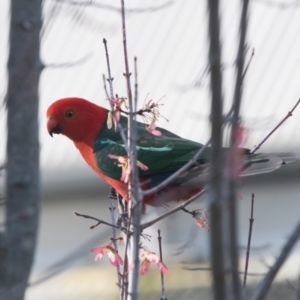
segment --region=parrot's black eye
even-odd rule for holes
[[[75,113],[71,110],[68,110],[66,113],[66,117],[68,118],[72,118],[74,114]]]

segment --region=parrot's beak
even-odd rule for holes
[[[58,123],[54,118],[50,117],[48,118],[47,127],[48,131],[51,137],[53,137],[53,134],[59,134],[61,133],[61,129],[59,125],[58,124]]]

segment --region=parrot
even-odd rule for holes
[[[126,175],[128,168],[124,170],[128,161],[128,154],[120,131],[122,127],[127,137],[127,116],[120,115],[118,121],[121,126],[113,128],[109,123],[109,110],[85,99],[74,97],[68,97],[56,101],[50,105],[47,111],[47,129],[51,137],[55,134],[62,134],[69,138],[75,145],[88,165],[92,168],[97,175],[125,199],[128,201],[128,179]],[[156,127],[157,132],[161,135],[155,135],[148,131],[143,122],[135,121],[137,133],[137,141],[136,145],[139,182],[142,190],[150,189],[161,183],[188,162],[203,145],[197,142],[183,138],[163,128]],[[171,201],[186,201],[198,193],[203,189],[208,178],[210,150],[208,147],[192,166],[178,176],[165,187],[155,193],[143,196],[143,205],[159,206],[164,205]],[[299,158],[289,153],[277,154],[251,154],[250,149],[241,149],[242,157],[248,167],[243,172],[244,176],[270,172],[277,169],[283,164],[295,162]]]

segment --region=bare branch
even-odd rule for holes
[[[134,79],[135,83],[134,87],[135,85],[134,92],[134,111],[137,111],[138,95],[138,80],[137,63],[137,57],[135,57],[134,60]]]
[[[206,190],[205,189],[200,192],[199,192],[191,198],[188,200],[180,204],[174,208],[168,211],[155,219],[143,224],[142,223],[140,227],[142,231],[143,230],[151,226],[159,221],[176,212],[181,210],[188,205],[193,202],[204,194]]]
[[[246,285],[248,272],[248,267],[250,254],[250,250],[252,233],[253,224],[254,220],[253,216],[254,200],[254,192],[252,195],[251,208],[251,212],[249,222],[249,230],[248,237],[247,250],[245,266],[243,284],[243,298],[245,298]]]
[[[99,219],[89,215],[83,214],[76,212],[74,212],[75,215],[81,217],[97,221],[98,222],[94,225],[90,226],[90,229],[94,229],[96,227],[101,224],[104,224],[111,227],[122,230],[124,232],[129,233],[126,228],[117,226],[117,225],[112,224],[103,220]]]
[[[298,0],[292,2],[286,3],[286,1],[280,1],[282,2],[271,0],[251,0],[256,2],[258,2],[257,3],[265,5],[271,8],[274,8],[282,10],[287,9],[291,9],[298,8],[300,5],[300,1]]]
[[[108,97],[108,99],[112,99],[114,96],[113,88],[113,84],[112,83],[114,78],[111,75],[110,63],[106,39],[104,37],[103,41],[105,49],[106,59],[107,64],[108,76],[107,81],[109,82],[110,92],[110,97]],[[105,86],[105,90],[106,89],[106,85],[103,86]],[[106,90],[107,95],[108,95],[107,91]]]
[[[295,289],[295,294],[296,292],[295,299],[296,300],[300,300],[300,275],[299,273],[298,278],[297,287]]]
[[[143,203],[142,202],[142,198],[141,189],[139,183],[137,167],[137,150],[136,146],[137,142],[137,130],[133,112],[134,112],[131,85],[131,74],[129,70],[126,27],[125,6],[124,0],[121,0],[122,31],[123,50],[124,56],[125,71],[124,75],[126,79],[126,83],[129,111],[130,115],[128,119],[128,132],[127,139],[129,163],[131,169],[128,187],[129,202],[130,208],[129,212],[130,222],[130,228],[133,233],[130,237],[130,245],[126,254],[131,256],[132,261],[134,265],[133,271],[129,273],[129,280],[128,293],[131,300],[138,299],[139,266],[139,251],[140,229],[141,216]]]
[[[67,68],[77,66],[85,63],[91,59],[94,55],[94,53],[90,53],[88,54],[76,61],[72,62],[60,63],[56,63],[44,64],[43,68]]]
[[[112,225],[116,226],[115,215],[115,211],[113,194],[117,193],[116,192],[113,188],[110,188],[111,190],[112,197],[110,197],[110,206],[109,208],[111,216]],[[112,242],[115,250],[118,252],[118,248],[116,234],[116,228],[114,227],[112,227],[112,235],[113,237]],[[120,265],[115,266],[117,267],[118,285],[121,286],[122,282],[122,278],[120,272]],[[121,300],[121,291],[119,288],[119,292],[120,298]]]
[[[251,63],[253,59],[255,53],[255,49],[253,47],[252,52],[250,58],[248,62],[244,71],[243,70],[242,78],[242,82],[243,82],[245,77],[247,73]]]
[[[99,8],[100,9],[104,9],[119,13],[121,12],[121,9],[115,6],[111,5],[98,3],[92,0],[83,1],[73,0],[55,0],[55,1],[66,4],[82,6]],[[157,6],[153,6],[142,8],[136,8],[128,9],[127,7],[126,12],[129,13],[144,13],[155,12],[166,8],[174,4],[174,1],[169,1]]]
[[[269,138],[287,119],[292,116],[292,114],[299,104],[300,103],[300,99],[299,99],[294,106],[291,111],[290,110],[287,114],[279,123],[262,141],[262,142],[251,151],[252,154],[256,152]]]
[[[210,267],[184,267],[181,269],[192,271],[212,271],[212,268]],[[248,273],[249,276],[259,276],[259,277],[267,275],[264,273]],[[245,274],[244,273],[242,270],[241,272],[237,272],[241,275]]]
[[[280,254],[276,261],[275,262],[270,268],[267,274],[258,287],[254,293],[251,299],[252,300],[260,300],[265,299],[265,297],[270,288],[273,281],[279,270],[290,254],[293,248],[298,241],[300,237],[300,221],[299,221],[288,240],[286,242],[282,249]]]
[[[245,44],[248,20],[247,19],[249,0],[244,0],[242,3],[242,10],[240,18],[240,35],[236,61],[236,78],[234,95],[233,100],[233,114],[231,128],[231,136],[230,141],[231,151],[229,152],[227,170],[225,177],[225,186],[224,193],[227,209],[225,210],[226,222],[228,233],[228,241],[225,253],[226,254],[225,265],[230,271],[230,276],[228,276],[228,281],[230,289],[230,299],[237,300],[241,300],[241,285],[239,275],[239,259],[238,238],[237,227],[238,229],[236,194],[236,177],[232,176],[236,158],[236,150],[238,146],[237,141],[237,132],[240,122],[240,110],[243,88],[244,71],[245,55]]]
[[[167,300],[167,298],[165,294],[165,289],[164,278],[164,274],[161,270],[161,300]],[[162,241],[161,243],[162,238],[160,233],[161,233],[160,229],[158,229],[158,235],[159,249],[160,257],[160,261],[163,262],[162,247]]]
[[[214,300],[227,300],[227,295],[225,277],[223,245],[223,204],[222,198],[223,176],[222,172],[224,163],[223,162],[222,148],[223,108],[222,85],[221,58],[220,30],[219,9],[219,0],[208,0],[209,20],[209,64],[211,87],[211,145],[212,143],[211,152],[210,185],[208,195],[210,218],[210,244],[213,284]]]

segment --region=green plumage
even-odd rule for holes
[[[165,179],[188,162],[193,156],[203,145],[193,141],[182,138],[162,128],[156,127],[163,134],[160,136],[156,136],[148,132],[145,127],[146,125],[140,122],[136,122],[138,139],[137,144],[137,160],[147,166],[148,170],[144,171],[139,168],[139,175],[151,178],[152,184],[157,184]],[[116,132],[114,128],[108,129],[106,122],[94,141],[95,160],[100,171],[111,178],[120,179],[122,170],[115,159],[108,158],[108,154],[112,154],[118,156],[126,156],[127,154],[125,146],[118,129]],[[244,176],[270,172],[278,168],[283,164],[292,163],[299,160],[299,154],[291,153],[281,153],[251,154],[249,150],[244,149],[243,162],[245,168],[241,175]],[[198,159],[196,164],[180,175],[173,183],[180,184],[189,180],[198,177],[200,180],[207,181],[209,155],[210,149],[208,148]],[[121,115],[120,123],[126,134],[127,124],[127,118]],[[227,152],[229,148],[224,148],[224,159]]]
[[[203,145],[199,143],[184,139],[162,128],[156,127],[163,134],[160,136],[154,136],[147,131],[144,124],[140,122],[136,122],[138,139],[137,144],[137,160],[146,165],[149,169],[146,171],[139,169],[139,174],[142,176],[148,176],[159,173],[169,173],[177,170],[189,161],[192,157]],[[116,164],[116,160],[108,158],[108,154],[111,154],[119,156],[127,156],[124,143],[118,130],[116,132],[114,128],[108,129],[106,122],[105,124],[99,133],[94,143],[95,159],[100,170],[106,175],[113,178],[119,179],[121,175],[121,168]],[[123,129],[127,129],[127,118],[122,116],[121,115],[120,123]],[[207,162],[208,157],[207,152],[198,159],[198,163],[201,164]]]

